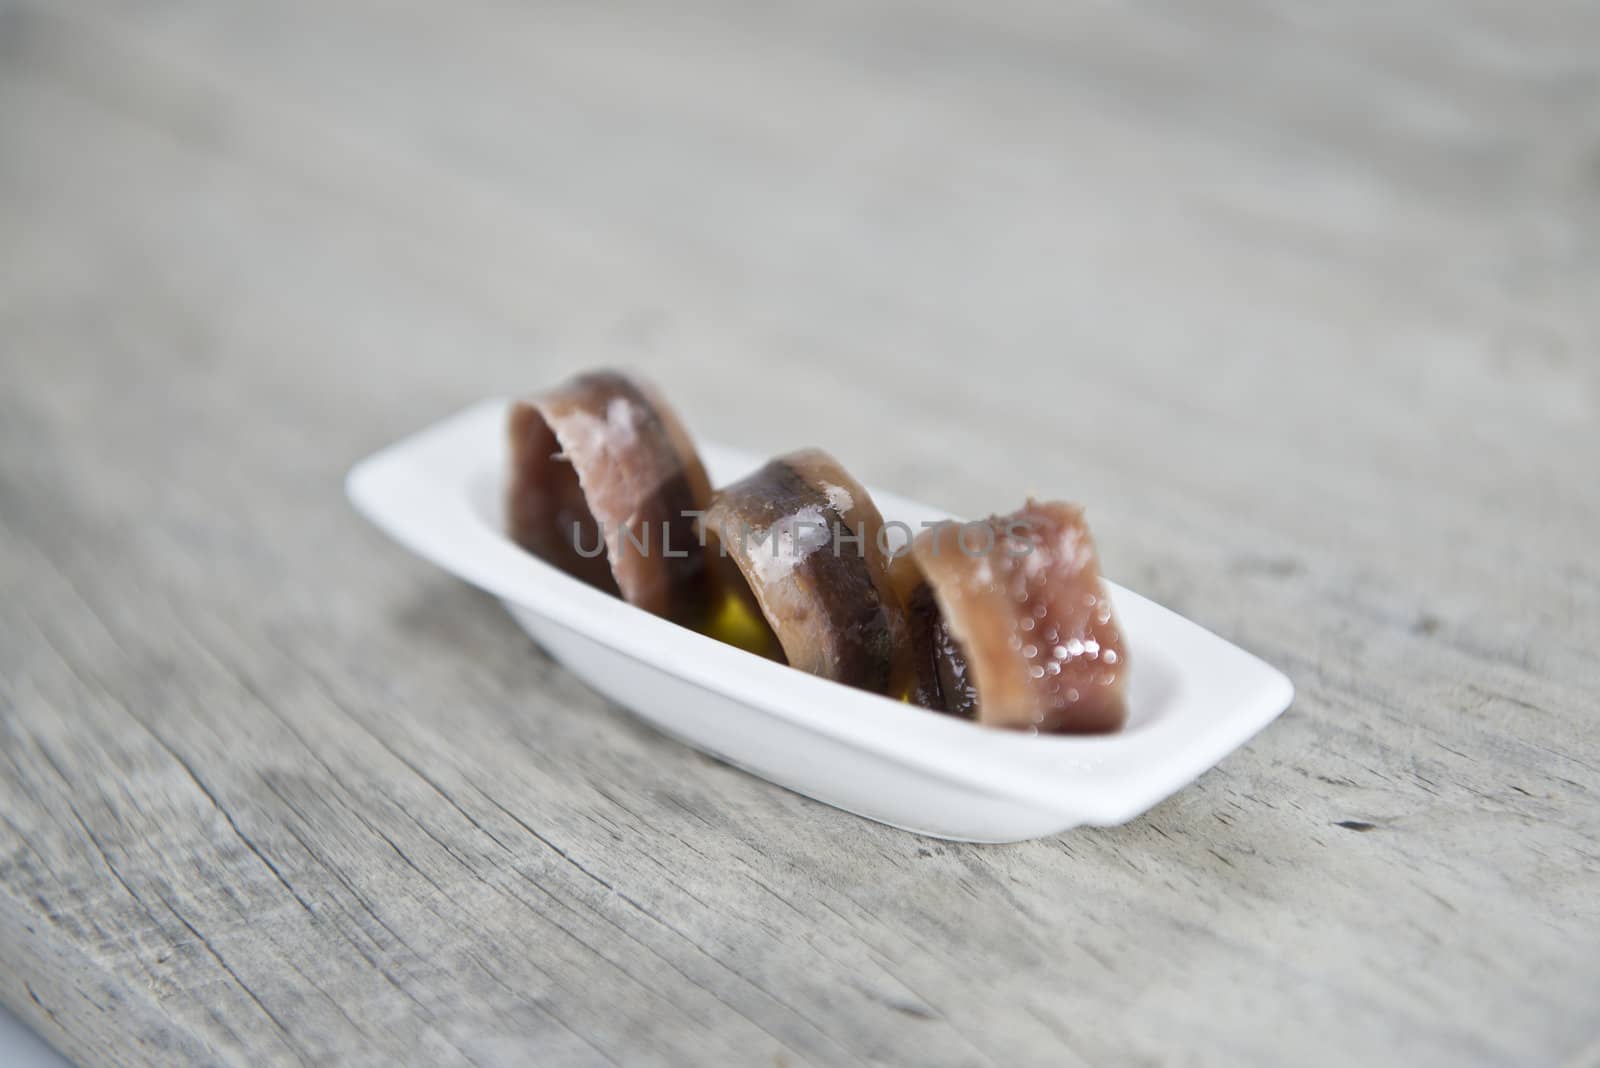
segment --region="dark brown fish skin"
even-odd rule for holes
[[[508,532],[520,545],[568,573],[651,612],[689,626],[702,626],[714,610],[722,589],[696,531],[696,514],[709,507],[711,484],[683,426],[654,390],[614,370],[585,373],[551,390],[513,406],[509,420],[512,466],[507,495]],[[605,552],[595,553],[603,529]]]
[[[888,581],[887,560],[877,540],[884,521],[864,489],[831,457],[819,450],[802,450],[777,459],[717,493],[704,522],[712,544],[734,561],[752,590],[791,667],[876,693],[896,693],[908,669],[909,647],[902,607]],[[788,524],[812,520],[825,524],[826,534],[801,535],[800,545],[791,540],[782,561],[772,555],[772,540]],[[835,506],[848,497],[848,507]]]
[[[527,402],[516,402],[512,408],[508,424],[511,478],[506,497],[506,516],[509,536],[521,547],[584,582],[615,595],[620,595],[605,552],[587,556],[578,553],[577,544],[591,552],[602,540],[595,519],[585,499],[577,474],[569,462],[555,458],[560,450],[559,442],[536,406]]]
[[[911,673],[906,699],[920,706],[939,711],[946,711],[935,651],[938,645],[937,631],[943,624],[942,614],[929,586],[921,577],[908,557],[901,557],[895,561],[894,569],[898,570],[902,565],[914,572],[908,591],[901,594],[906,611],[908,638],[911,650]]]
[[[911,704],[969,719],[975,718],[977,698],[963,649],[953,638],[932,589],[908,551],[903,551],[890,565],[891,582],[905,609],[910,654],[909,680],[903,695]]]
[[[982,724],[1043,732],[1100,733],[1119,729],[1125,721],[1126,647],[1099,574],[1098,559],[1080,508],[1070,504],[1029,501],[1022,510],[983,521],[993,536],[992,548],[978,553],[985,539],[955,523],[924,531],[913,541],[909,555],[897,563],[900,587],[916,595],[918,578],[937,600],[941,624],[923,626],[913,649],[921,676],[935,681],[912,691],[912,700],[938,710],[956,712],[974,702],[976,720]]]

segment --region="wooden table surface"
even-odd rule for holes
[[[1458,1063],[1593,1064],[1600,1058],[1600,480],[1600,9],[1591,3],[1290,4],[980,5],[952,0],[450,4],[0,2],[0,1000],[82,1063],[752,1064]],[[1110,574],[1286,669],[1300,694],[1284,718],[1193,786],[1127,826],[1005,847],[947,845],[878,826],[778,789],[664,739],[588,691],[539,652],[493,602],[410,557],[354,517],[340,485],[359,456],[483,396],[532,389],[592,364],[630,364],[660,380],[698,434],[774,451],[818,442],[865,480],[971,514],[1042,492],[1087,501]]]

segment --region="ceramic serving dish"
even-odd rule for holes
[[[1279,715],[1292,701],[1292,684],[1282,673],[1241,649],[1136,593],[1107,582],[1129,651],[1129,722],[1119,733],[1100,736],[1038,736],[987,728],[800,673],[657,618],[562,573],[519,548],[501,533],[508,401],[483,402],[376,453],[350,471],[346,488],[355,508],[395,540],[444,569],[500,598],[535,640],[583,680],[661,730],[719,759],[810,797],[883,823],[935,837],[984,842],[1017,841],[1085,825],[1113,825],[1130,820],[1195,779]],[[766,458],[701,441],[700,450],[714,484],[726,484],[757,467]],[[936,509],[871,488],[883,516],[912,525],[950,517]]]

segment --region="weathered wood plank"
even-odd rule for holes
[[[1314,1061],[1389,1054],[1431,1063],[1582,1060],[1598,1051],[1600,685],[1600,493],[1581,460],[1599,453],[1600,24],[1591,5],[1420,5],[1401,15],[1228,4],[1206,10],[819,2],[781,11],[707,1],[694,5],[408,6],[0,5],[0,999],[82,1063],[521,1063]],[[453,408],[600,362],[630,362],[661,378],[701,434],[775,449],[823,441],[865,479],[972,512],[1040,490],[1087,500],[1113,574],[1289,669],[1301,695],[1288,717],[1197,785],[1128,827],[998,849],[935,844],[864,823],[719,766],[637,725],[546,661],[491,604],[386,545],[345,509],[338,481],[352,458]],[[1063,421],[1058,396],[1097,399]]]

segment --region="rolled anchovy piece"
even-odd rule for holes
[[[974,718],[981,724],[1043,732],[1099,733],[1120,729],[1127,715],[1123,689],[1127,666],[1125,644],[1100,577],[1097,555],[1081,509],[1071,504],[1030,501],[1017,512],[972,524],[947,524],[922,532],[895,565],[896,586],[908,606],[912,638],[911,700],[926,707]]]
[[[829,679],[875,692],[898,695],[909,667],[909,645],[901,603],[889,583],[886,552],[880,542],[883,519],[867,493],[827,452],[808,448],[775,459],[751,475],[717,492],[704,521],[709,544],[736,563],[791,666]]]
[[[707,473],[678,418],[653,389],[618,372],[585,373],[547,392],[512,405],[509,423],[511,469],[506,501],[509,535],[520,545],[569,574],[653,613],[696,628],[704,625],[718,609],[722,590],[696,528],[697,517],[708,507],[711,495]]]

